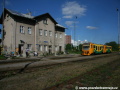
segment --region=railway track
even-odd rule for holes
[[[20,60],[21,59],[17,60],[8,60],[0,61],[0,72],[3,71],[9,71],[16,70],[20,70],[38,67],[50,66],[63,63],[72,62],[78,62],[78,61],[82,62],[91,60],[95,60],[95,58],[99,58],[104,57],[117,55],[117,53],[113,53],[109,54],[104,54],[98,55],[84,56],[70,56],[64,57],[66,56],[60,57],[62,56],[56,57],[51,57],[47,58],[49,57],[44,57],[36,59],[32,59]]]
[[[52,86],[57,85],[63,82],[62,80],[64,80],[65,81],[70,79],[76,77],[76,75],[80,75],[85,72],[90,70],[96,67],[98,67],[105,64],[109,62],[111,62],[118,59],[118,60],[120,59],[120,55],[119,55],[116,53],[113,53],[109,54],[96,55],[90,56],[81,56],[70,58],[61,59],[63,58],[61,56],[60,59],[54,59],[54,61],[52,56],[51,59],[44,60],[32,62],[26,64],[21,68],[16,69],[12,69],[0,71],[0,83],[2,84],[1,87],[4,87],[0,90],[8,90],[8,89],[3,89],[5,88],[9,88],[9,90],[10,90],[12,90],[13,87],[17,89],[15,90],[21,90],[27,88],[31,89],[32,88],[37,90],[36,88],[38,88],[42,90],[48,87],[48,88]],[[47,62],[41,65],[40,66],[40,62],[44,62],[42,61]],[[38,62],[38,66],[34,66],[36,62],[37,64]],[[6,86],[6,81],[7,83],[9,87]],[[32,83],[32,85],[28,85],[31,83]],[[6,63],[9,64],[11,65],[11,63]],[[3,65],[2,63],[0,66]],[[31,66],[32,64],[33,66],[33,67]],[[35,86],[38,85],[38,87]],[[67,78],[70,77],[69,79]],[[55,82],[56,84],[53,83]],[[20,86],[23,85],[22,87]],[[55,58],[57,58],[56,56]],[[15,62],[14,64],[16,64]],[[19,64],[21,64],[20,62]],[[48,82],[49,80],[49,84]],[[37,68],[38,67],[40,68]],[[27,85],[29,86],[26,86]]]

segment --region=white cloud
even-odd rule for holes
[[[72,18],[72,16],[63,16],[63,18]]]
[[[78,46],[79,44],[88,43],[88,40],[80,41],[82,40],[74,41],[72,38],[71,42],[74,46]]]
[[[81,5],[75,1],[71,2],[66,2],[62,7],[62,14],[64,15],[63,18],[72,18],[74,16],[81,16],[85,15],[86,10],[86,6]]]
[[[76,24],[80,22],[78,21],[74,22],[76,21],[65,21],[65,23],[67,26],[74,27],[73,23],[74,24],[75,23]],[[77,27],[79,26],[74,26]]]
[[[75,22],[71,21],[67,21],[64,23],[68,26],[70,26]]]
[[[86,26],[87,29],[99,29],[96,27],[90,26]]]

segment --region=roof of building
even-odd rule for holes
[[[27,18],[33,19],[34,17],[35,16],[31,16],[30,14],[23,14],[16,11],[14,11],[10,9],[6,9],[7,11],[14,15],[15,15]]]
[[[55,23],[57,27],[60,27],[66,29],[65,27],[57,23],[52,16],[48,13],[47,13],[40,15],[36,16],[32,16],[31,13],[27,13],[27,14],[20,13],[16,11],[10,9],[6,9],[5,7],[4,12],[8,12],[12,14],[13,15],[18,16],[24,18],[30,19],[33,20],[38,20],[36,19],[44,16],[46,16],[50,17],[51,20]],[[0,19],[0,23],[2,23],[2,18],[3,14],[2,14]]]
[[[65,27],[59,24],[56,24],[56,26],[66,29]]]
[[[42,17],[43,16],[47,15],[52,19],[50,20],[54,20],[53,21],[56,25],[57,23],[49,13],[47,13],[37,16],[33,16],[29,13],[26,14],[20,13],[16,11],[10,9],[6,9],[5,7],[4,12],[6,12],[6,11],[12,14],[13,15],[21,17],[30,19],[35,20],[38,18]],[[1,22],[2,20],[3,12],[0,19]]]

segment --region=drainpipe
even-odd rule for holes
[[[34,41],[35,41],[34,44],[35,46],[34,51],[36,51],[36,27],[37,23],[35,26],[35,30]],[[36,22],[37,22],[37,21],[36,20]]]
[[[15,53],[16,51],[16,32],[17,26],[17,22],[16,20],[15,32]]]

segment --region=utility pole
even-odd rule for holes
[[[3,35],[4,37],[3,33],[4,35],[3,31],[4,33],[4,12],[5,4],[5,0],[3,0],[3,16],[2,20],[3,18],[2,23],[2,32],[1,30],[2,34],[1,32],[2,36],[2,40],[1,38],[2,44],[2,48],[4,46],[3,37],[4,39]]]
[[[75,22],[77,18],[77,17],[76,15],[74,22],[74,46],[75,44],[76,36],[75,38],[76,34],[76,24],[75,23],[77,22]]]
[[[120,19],[119,21],[120,17],[119,19],[120,15],[119,17],[119,11],[117,7],[118,17],[118,44],[119,54],[120,52]]]

